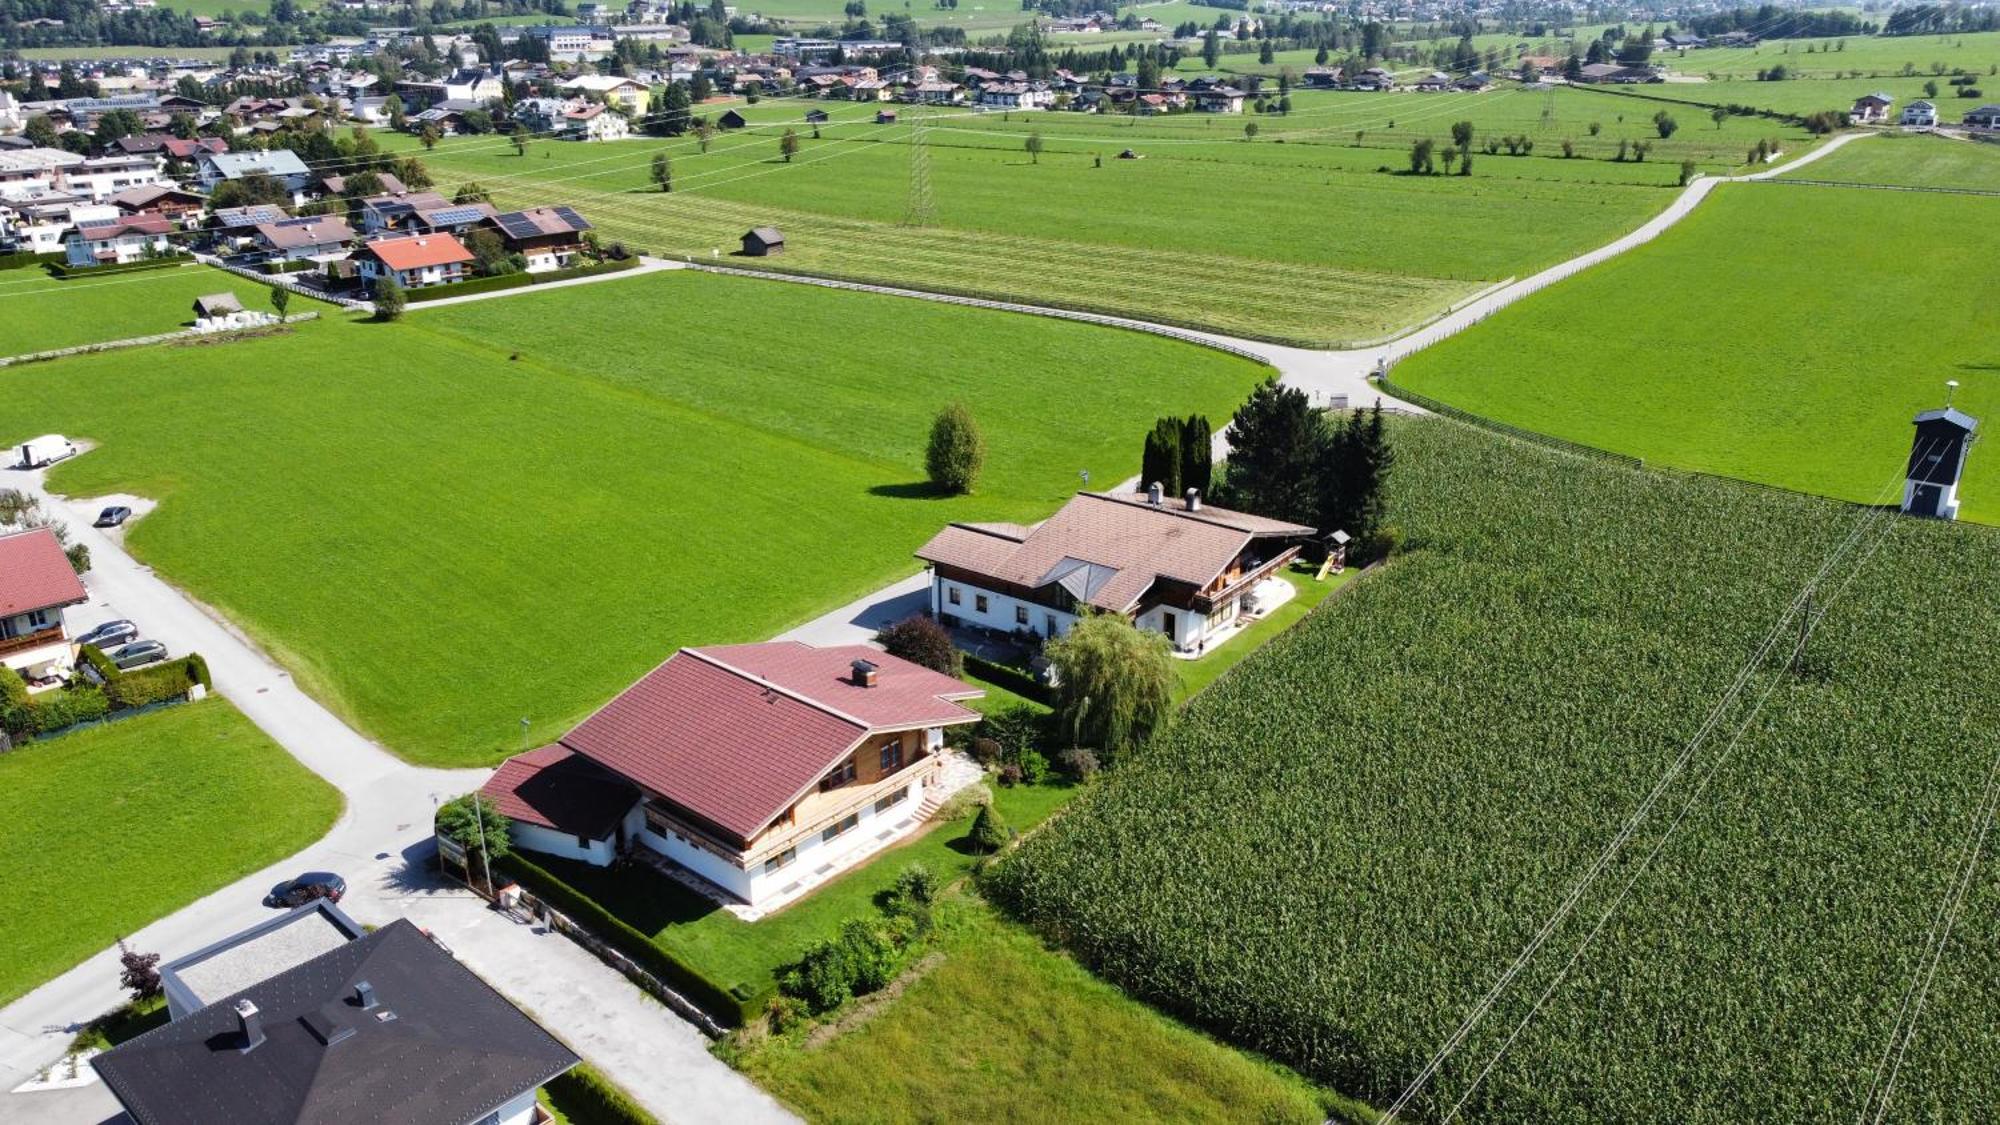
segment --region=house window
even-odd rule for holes
[[[1015,608],[1015,621],[1017,625],[1026,626],[1029,621],[1029,614],[1028,609],[1024,606],[1017,605]]]
[[[27,615],[31,628],[36,630],[47,628],[50,624],[49,612],[45,609],[36,609]]]
[[[821,787],[822,791],[835,789],[851,783],[855,778],[856,773],[853,759],[849,758],[838,765],[822,780]]]
[[[874,810],[878,815],[909,799],[909,787],[905,786],[892,793],[884,796],[875,803]]]
[[[822,834],[822,842],[830,842],[858,825],[858,812],[847,816],[838,822],[825,829]]]
[[[1045,635],[1049,637],[1055,637],[1058,633],[1058,624],[1056,616],[1052,612],[1045,615]]]
[[[961,604],[962,597],[960,588],[953,586],[947,588],[947,602],[952,605],[957,605]]]
[[[975,595],[975,609],[977,612],[984,613],[988,611],[988,599],[985,594]]]
[[[890,773],[902,767],[903,763],[903,747],[900,739],[884,745],[880,751],[880,771],[885,774]]]
[[[767,874],[778,871],[792,863],[796,858],[796,847],[784,851],[767,859],[764,865],[764,869]]]

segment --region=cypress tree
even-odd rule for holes
[[[1182,436],[1181,426],[1177,419],[1164,418],[1156,421],[1155,428],[1146,436],[1143,453],[1140,486],[1142,490],[1158,482],[1169,497],[1179,494],[1180,489],[1182,454],[1181,442]]]
[[[1190,488],[1197,489],[1203,497],[1209,493],[1212,475],[1212,433],[1210,424],[1205,415],[1189,415],[1181,424],[1179,488],[1182,492]]]

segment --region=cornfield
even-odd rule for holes
[[[1459,1026],[1641,805],[1797,592],[1860,518],[1852,507],[1708,479],[1647,475],[1428,420],[1401,426],[1393,505],[1411,549],[1216,683],[1160,738],[996,872],[996,892],[1021,916],[1133,993],[1349,1093],[1388,1106]],[[1824,614],[1799,662],[1789,641],[1759,667],[1720,732],[1746,724],[1740,742],[1712,738],[1406,1111],[1411,1117],[1528,1122],[1852,1120],[1869,1109],[1910,983],[1927,959],[1930,927],[1967,858],[2000,731],[2000,536],[1986,529],[1891,518],[1878,548],[1823,583],[1811,612]],[[1989,839],[1895,1081],[1889,1112],[1901,1120],[1976,1120],[2000,1102],[2000,870]]]

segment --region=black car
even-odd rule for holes
[[[103,650],[130,643],[138,639],[139,632],[135,625],[128,620],[120,619],[101,623],[76,639],[77,645],[93,645]]]
[[[159,641],[139,641],[124,645],[106,652],[105,656],[120,670],[128,670],[164,660],[167,656],[166,646]]]
[[[108,506],[103,509],[94,522],[94,526],[100,528],[110,528],[120,526],[129,519],[132,514],[132,509],[126,506]]]
[[[299,907],[320,898],[336,904],[344,897],[346,886],[344,879],[338,874],[329,872],[308,872],[273,889],[265,901],[265,905],[275,907]]]

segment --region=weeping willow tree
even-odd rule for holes
[[[1141,744],[1169,717],[1177,678],[1168,640],[1163,634],[1139,631],[1120,615],[1095,614],[1084,617],[1067,635],[1048,644],[1046,654],[1058,671],[1056,708],[1061,730],[1077,745],[1097,748],[1113,755]]]

